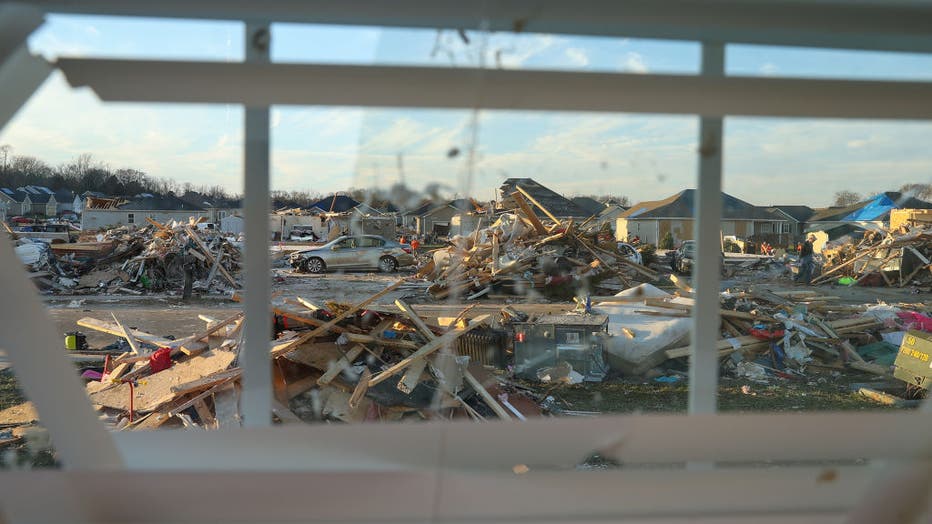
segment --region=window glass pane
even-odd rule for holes
[[[932,55],[916,53],[879,52],[782,47],[732,44],[727,46],[726,64],[727,72],[732,75],[794,77],[881,80],[932,81]]]
[[[351,27],[277,23],[273,25],[272,58],[278,62],[300,63],[304,62],[432,66],[441,67],[478,67],[513,69],[585,70],[592,71],[642,73],[655,72],[680,73],[694,73],[698,71],[699,47],[696,43],[622,38],[606,38],[523,33],[486,33],[475,31],[435,30],[399,28]]]
[[[741,230],[741,220],[726,208],[723,229],[725,260],[722,306],[725,310],[721,336],[741,342],[737,351],[725,347],[722,363],[722,409],[752,410],[900,409],[913,406],[922,393],[915,383],[922,343],[928,309],[919,297],[932,286],[926,252],[931,248],[921,235],[927,225],[921,218],[932,205],[928,169],[932,161],[925,139],[932,130],[929,123],[792,119],[730,118],[726,122],[724,192],[733,209],[744,201],[764,212]],[[918,351],[919,360],[904,356],[905,351]]]

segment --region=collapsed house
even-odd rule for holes
[[[160,292],[189,294],[193,291],[208,292],[223,292],[241,287],[236,277],[240,270],[240,251],[237,243],[214,231],[200,231],[195,220],[165,224],[146,218],[148,226],[140,228],[123,227],[96,232],[84,232],[77,242],[52,244],[24,239],[17,239],[16,253],[30,271],[28,275],[39,288],[47,292],[73,295],[111,293],[139,295],[151,292]]]

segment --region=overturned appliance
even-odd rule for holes
[[[546,315],[533,322],[514,323],[515,332],[514,353],[515,375],[522,378],[536,380],[538,370],[551,367],[563,362],[569,363],[573,370],[582,375],[586,381],[599,382],[605,378],[608,368],[603,356],[604,338],[608,336],[608,315]]]

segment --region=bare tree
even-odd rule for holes
[[[843,190],[835,193],[834,198],[834,206],[839,206],[843,207],[852,205],[861,201],[862,199],[861,195],[855,192],[847,190]]]
[[[0,157],[2,157],[2,164],[0,164],[2,167],[2,171],[6,171],[8,164],[8,159],[11,152],[13,148],[10,145],[6,144],[4,145],[0,145]]]
[[[922,200],[928,200],[932,199],[932,184],[914,183],[907,183],[900,188],[900,192],[905,193]]]

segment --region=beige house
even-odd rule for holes
[[[665,199],[638,203],[618,216],[616,226],[616,240],[623,241],[636,236],[643,242],[657,245],[667,233],[671,234],[675,243],[694,239],[694,209],[696,189],[687,189]],[[723,236],[732,236],[745,240],[764,240],[783,243],[789,240],[790,234],[782,232],[787,219],[722,192],[723,204],[721,231]]]

